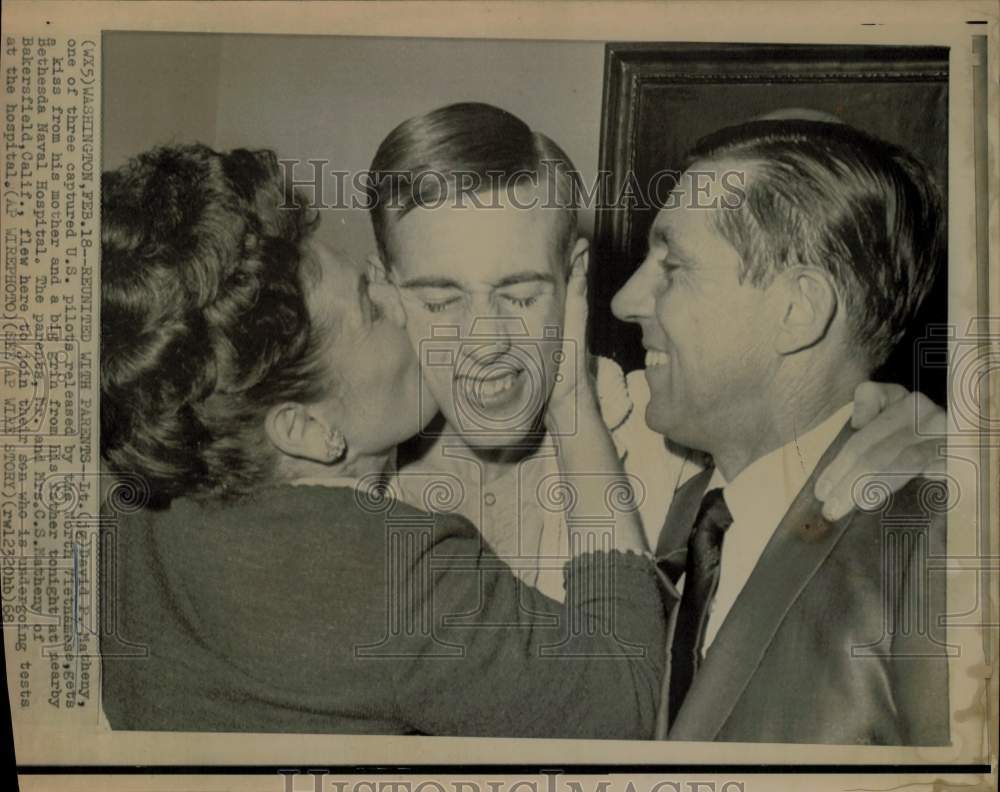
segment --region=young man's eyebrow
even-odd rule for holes
[[[556,280],[551,273],[538,271],[522,271],[502,277],[491,285],[495,288],[500,288],[530,282],[542,282],[554,285]]]
[[[542,282],[555,285],[555,277],[549,273],[538,271],[521,271],[504,276],[489,285],[493,288],[501,288],[528,282]],[[466,290],[463,284],[451,278],[436,276],[425,276],[408,279],[398,285],[402,288],[412,289],[425,288],[430,288]]]
[[[453,289],[461,290],[464,286],[454,279],[436,276],[425,276],[408,279],[398,285],[402,288],[406,288],[410,289],[419,288],[430,288]]]

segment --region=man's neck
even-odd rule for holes
[[[814,382],[808,386],[792,390],[787,388],[784,397],[767,398],[757,401],[757,414],[746,416],[738,430],[731,431],[729,436],[721,438],[715,448],[710,450],[715,465],[726,480],[731,482],[748,466],[765,455],[784,446],[814,428],[844,405],[852,400],[855,388],[865,379],[864,374],[824,383]]]

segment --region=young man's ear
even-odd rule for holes
[[[287,456],[325,464],[334,463],[344,452],[343,439],[337,431],[312,414],[307,406],[294,402],[286,402],[275,406],[269,410],[265,419],[265,431],[272,445]]]
[[[776,296],[780,302],[781,320],[775,340],[775,350],[782,355],[790,354],[812,347],[826,337],[838,309],[838,292],[830,274],[816,267],[793,267],[780,275],[772,285],[777,287]]]
[[[391,283],[384,263],[377,253],[371,253],[367,259],[367,272],[369,283],[369,296],[391,320],[403,328],[406,324],[406,314],[397,288]]]

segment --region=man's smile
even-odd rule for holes
[[[493,366],[489,370],[478,372],[477,376],[462,376],[458,378],[467,397],[474,403],[481,407],[495,407],[504,403],[519,391],[518,387],[523,380],[524,369],[520,367],[515,369],[509,365]]]
[[[654,367],[666,365],[669,361],[670,355],[664,351],[653,349],[647,349],[645,355],[645,368],[649,369]]]

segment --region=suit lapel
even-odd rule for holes
[[[789,610],[849,526],[854,512],[833,524],[821,517],[822,504],[813,497],[814,482],[853,432],[848,424],[829,447],[775,531],[712,644],[669,733],[671,740],[715,740],[735,707]]]

